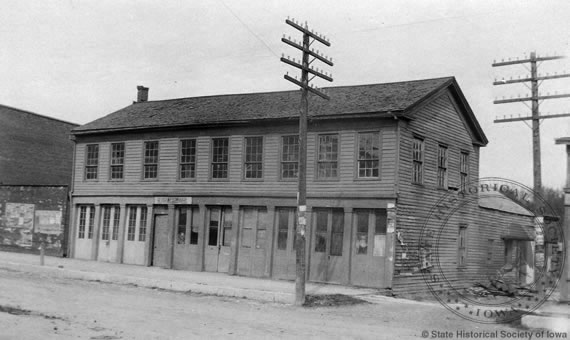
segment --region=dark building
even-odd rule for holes
[[[147,101],[147,89],[139,87],[138,102],[73,130],[76,144],[72,201],[71,246],[73,257],[80,258],[197,271],[215,271],[248,276],[293,279],[295,275],[295,252],[293,248],[295,234],[298,158],[298,91],[211,96],[168,100]],[[423,221],[442,194],[456,191],[468,182],[479,179],[479,152],[487,140],[455,79],[449,77],[393,83],[329,88],[331,101],[312,100],[309,116],[307,183],[307,207],[308,211],[307,258],[308,280],[412,291],[425,286],[420,271],[429,269],[428,259],[418,251],[417,241]],[[473,240],[478,238],[480,208],[476,202],[465,206],[462,217],[449,223],[453,227],[445,246],[449,248],[449,266],[468,268],[450,280],[458,280],[486,265],[484,259],[462,257],[465,251],[458,243],[461,237]]]
[[[45,242],[47,254],[62,256],[65,252],[67,211],[68,189],[71,182],[72,170],[73,143],[69,138],[70,130],[78,125],[22,110],[0,105],[0,178],[0,250],[36,252],[41,242]]]

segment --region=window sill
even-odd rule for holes
[[[263,182],[264,180],[263,178],[255,179],[245,179],[245,178],[240,181],[242,182],[253,182],[257,183],[259,182]]]
[[[370,181],[379,181],[381,180],[380,177],[357,177],[353,180],[356,181],[365,181],[363,182]]]
[[[315,178],[314,182],[340,182],[340,178],[338,177],[334,177],[336,178]]]
[[[182,179],[180,178],[176,180],[179,182],[196,182],[196,178],[186,178]]]

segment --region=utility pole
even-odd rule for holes
[[[309,30],[307,22],[301,24],[294,19],[290,20],[287,18],[286,23],[303,33],[303,38],[302,42],[298,42],[290,37],[283,36],[282,41],[287,44],[302,51],[302,59],[297,61],[293,58],[291,59],[283,54],[280,60],[285,63],[301,70],[301,79],[293,78],[286,74],[283,78],[297,85],[301,88],[301,96],[299,126],[299,153],[298,176],[298,192],[297,196],[298,212],[298,220],[295,246],[296,252],[295,305],[302,306],[305,302],[305,289],[306,267],[305,259],[306,245],[306,175],[307,151],[307,136],[308,94],[310,92],[328,100],[329,96],[309,83],[315,76],[333,82],[332,76],[310,65],[316,60],[318,60],[330,66],[333,66],[332,58],[329,59],[310,46],[316,41],[321,43],[328,47],[330,43],[325,37],[312,30]],[[311,73],[311,79],[308,78]],[[313,60],[309,60],[312,56]]]
[[[541,175],[541,159],[540,136],[540,129],[541,119],[547,119],[565,117],[570,117],[570,113],[555,114],[549,115],[540,115],[539,104],[547,99],[569,98],[570,94],[558,94],[542,96],[539,93],[539,86],[545,80],[570,77],[570,74],[557,74],[551,75],[547,74],[543,76],[538,74],[538,68],[539,64],[545,61],[555,60],[565,58],[562,56],[547,56],[539,57],[535,52],[531,52],[529,58],[495,62],[491,66],[498,67],[519,64],[530,64],[530,76],[522,78],[505,80],[495,80],[492,85],[504,85],[516,83],[526,83],[530,82],[530,88],[531,92],[530,96],[506,99],[495,100],[493,104],[502,104],[518,102],[526,102],[531,101],[531,115],[520,117],[504,117],[501,119],[495,119],[494,123],[502,123],[532,120],[533,154],[533,188],[535,192],[540,193],[542,188]]]

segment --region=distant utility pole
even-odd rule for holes
[[[310,46],[316,41],[321,43],[328,47],[330,44],[326,37],[321,35],[314,31],[309,30],[307,22],[301,24],[294,19],[290,20],[287,18],[286,23],[303,33],[303,38],[302,42],[298,42],[290,37],[283,36],[282,41],[287,44],[302,51],[302,59],[298,60],[287,58],[283,54],[280,60],[285,63],[301,70],[301,79],[293,78],[286,74],[283,78],[297,85],[301,88],[301,97],[299,127],[299,156],[298,179],[298,220],[296,240],[295,246],[296,250],[296,267],[295,304],[299,306],[305,304],[305,287],[306,265],[305,261],[306,241],[305,235],[306,229],[306,175],[307,139],[308,91],[328,100],[330,97],[317,88],[308,83],[316,76],[331,82],[333,81],[332,76],[310,65],[316,60],[318,60],[330,66],[333,66],[332,58],[329,59]],[[309,74],[313,75],[309,80]],[[311,56],[313,59],[309,60]]]
[[[517,83],[525,83],[530,82],[530,88],[531,92],[530,96],[506,99],[495,100],[493,104],[500,104],[532,101],[531,116],[513,117],[498,119],[494,120],[495,123],[501,123],[532,120],[533,150],[533,185],[534,191],[539,193],[542,187],[541,176],[540,121],[542,119],[566,117],[570,117],[570,113],[555,114],[549,115],[540,115],[539,104],[546,99],[570,98],[570,94],[555,94],[551,96],[549,92],[546,96],[539,95],[539,85],[545,80],[570,77],[570,74],[539,75],[537,71],[539,64],[546,61],[561,59],[565,56],[537,56],[535,52],[531,52],[529,58],[504,61],[498,62],[494,62],[491,66],[496,67],[520,64],[526,64],[530,63],[530,76],[522,78],[505,80],[495,80],[492,85],[503,85]]]

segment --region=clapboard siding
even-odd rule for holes
[[[438,223],[434,217],[428,220],[431,210],[443,196],[453,194],[451,190],[437,188],[437,160],[438,146],[442,144],[448,146],[448,186],[459,187],[460,180],[459,169],[459,160],[461,151],[469,152],[470,179],[478,179],[478,147],[473,145],[473,140],[452,96],[446,91],[441,94],[414,114],[414,120],[400,123],[400,152],[398,174],[399,188],[397,205],[398,209],[397,227],[403,239],[403,243],[397,243],[395,251],[395,271],[393,290],[399,293],[426,291],[426,286],[420,270],[421,260],[419,245],[422,229],[433,231],[439,240],[438,246],[439,262],[432,270],[435,274],[440,268],[448,282],[459,284],[472,274],[473,268],[469,265],[458,270],[458,259],[457,242],[460,224],[467,225],[467,240],[478,239],[478,208],[477,201],[468,202],[448,220],[446,224]],[[422,185],[412,184],[412,143],[415,136],[422,137],[424,141],[424,181]],[[473,242],[478,246],[480,247],[480,242]]]
[[[297,195],[297,181],[280,180],[281,136],[297,133],[293,124],[275,127],[248,128],[240,127],[234,129],[222,128],[222,134],[218,129],[182,130],[178,131],[104,136],[100,137],[99,177],[97,181],[85,181],[82,174],[85,160],[85,145],[97,142],[93,136],[77,140],[76,176],[74,186],[74,195],[153,195],[158,193],[233,195]],[[395,196],[396,125],[395,121],[378,119],[369,121],[351,121],[321,122],[311,125],[308,136],[307,185],[309,195],[338,195],[348,197],[391,197]],[[369,180],[356,179],[356,165],[357,133],[365,131],[379,131],[381,138],[380,178]],[[316,157],[318,134],[339,134],[339,178],[326,180],[316,178]],[[263,180],[244,180],[244,145],[246,136],[263,136],[264,147],[263,160]],[[229,176],[227,180],[213,181],[210,174],[211,142],[212,137],[229,137]],[[179,141],[185,138],[197,138],[197,149],[196,180],[180,181],[178,177]],[[143,143],[150,140],[159,140],[159,171],[158,180],[142,180]],[[125,142],[125,178],[121,181],[109,181],[110,142]]]

